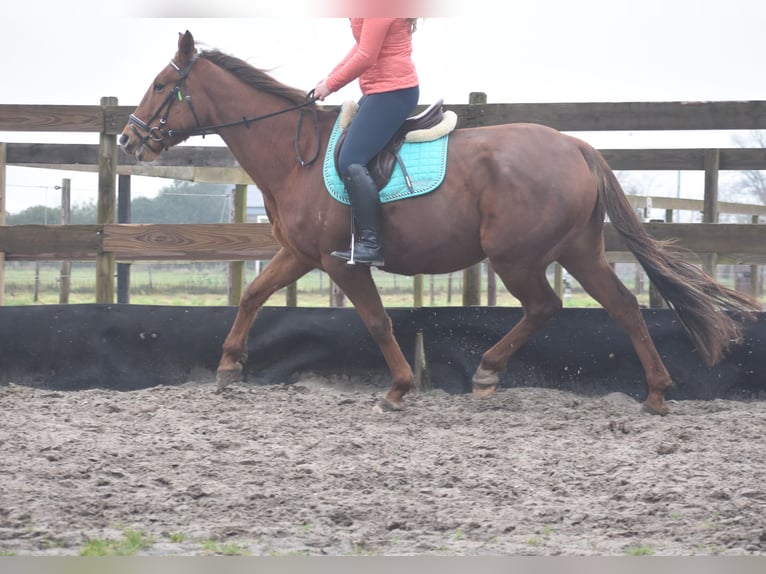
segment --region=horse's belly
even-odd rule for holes
[[[471,233],[456,233],[455,229],[447,230],[441,229],[432,222],[423,221],[417,226],[404,233],[399,233],[394,236],[384,234],[384,246],[386,265],[385,269],[390,272],[407,275],[426,274],[439,274],[460,271],[484,259],[485,255],[480,247],[478,231]]]

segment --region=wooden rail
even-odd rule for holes
[[[153,164],[139,164],[133,157],[121,152],[117,154],[117,173],[121,175],[133,175],[159,177],[189,181],[231,184],[252,184],[252,180],[240,167],[228,148],[213,146],[184,146],[169,149]],[[89,172],[97,172],[99,146],[94,144],[61,144],[7,143],[7,165]],[[600,150],[614,170],[688,171],[705,169],[705,149],[673,148],[669,149],[604,149]],[[719,170],[766,170],[766,148],[724,148],[720,150]]]
[[[460,128],[522,122],[541,123],[562,131],[685,130],[701,130],[766,129],[766,101],[701,101],[695,102],[521,103],[446,104],[445,108],[457,112]],[[83,132],[100,132],[111,135],[120,134],[135,106],[111,105],[107,106],[83,105],[66,106],[48,105],[0,105],[0,131]],[[325,106],[327,110],[338,106]]]
[[[100,145],[54,144],[0,144],[0,301],[2,305],[2,264],[4,260],[94,259],[98,262],[97,289],[99,302],[112,302],[115,261],[149,260],[234,260],[271,258],[278,247],[267,224],[177,225],[131,225],[114,223],[115,181],[116,176],[143,175],[240,185],[252,183],[226,147],[178,146],[151,165],[142,165],[116,149],[116,135],[120,133],[135,106],[119,106],[114,98],[103,98],[100,106],[0,105],[0,131],[95,132],[101,134]],[[720,212],[749,214],[754,217],[766,215],[766,207],[718,203],[717,184],[719,170],[766,170],[766,149],[618,149],[601,151],[615,170],[701,170],[705,172],[704,200],[629,197],[635,208],[690,209],[703,212],[705,224],[646,224],[651,234],[659,239],[677,238],[679,246],[697,253],[718,253],[719,262],[761,263],[766,260],[764,226],[716,224]],[[519,122],[539,122],[567,132],[621,130],[699,130],[766,129],[766,101],[722,102],[647,102],[518,104],[487,104],[485,95],[473,93],[468,105],[445,105],[459,115],[459,128]],[[5,165],[13,165],[99,172],[98,226],[3,226]],[[625,249],[607,225],[606,250],[618,253]]]
[[[235,223],[231,224],[117,224],[95,225],[34,225],[0,226],[0,251],[4,251],[7,261],[87,260],[94,259],[98,253],[110,252],[119,261],[229,261],[270,259],[280,247],[271,232],[269,223]],[[698,224],[646,223],[647,231],[658,240],[676,240],[677,246],[695,253],[714,252],[734,263],[746,264],[766,261],[766,225],[702,223]],[[625,252],[626,248],[608,222],[605,231],[606,250],[613,252]]]

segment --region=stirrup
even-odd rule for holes
[[[348,251],[335,251],[331,252],[332,256],[345,261],[347,265],[360,265],[380,267],[384,266],[385,262],[383,257],[376,257],[368,260],[356,258],[355,251],[353,248]]]
[[[345,261],[349,265],[355,265],[356,263],[354,258],[355,250],[355,236],[353,230],[353,220],[352,222],[352,229],[350,245],[350,249],[347,251],[335,251],[331,252],[331,256],[338,258]]]
[[[343,260],[349,265],[354,265],[359,264],[369,266],[381,267],[385,265],[383,250],[382,244],[377,226],[373,229],[361,229],[358,242],[354,231],[353,216],[353,207],[352,209],[352,221],[350,243],[350,248],[346,251],[332,251],[330,255]],[[361,258],[357,259],[357,251],[361,252]]]
[[[365,260],[366,259],[356,259],[356,241],[353,233],[352,232],[350,249],[347,251],[335,251],[331,252],[331,255],[342,260],[346,261],[347,265],[354,265],[358,264],[363,265],[380,267],[385,264],[382,250],[378,249],[377,257]]]
[[[347,265],[356,265],[357,261],[353,257],[353,251],[331,251],[331,256],[345,261]]]

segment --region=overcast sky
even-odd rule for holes
[[[486,91],[490,102],[656,101],[758,100],[766,99],[766,75],[762,61],[766,4],[761,0],[610,0],[508,0],[504,2],[422,0],[415,6],[428,16],[414,36],[414,57],[421,80],[421,104],[443,97],[447,103],[466,103],[470,91]],[[344,2],[321,3],[314,0],[284,0],[275,8],[252,7],[258,2],[203,1],[58,1],[26,2],[0,18],[0,48],[3,78],[0,82],[0,104],[98,104],[103,96],[116,96],[121,105],[136,105],[154,77],[175,53],[178,32],[190,30],[198,41],[237,56],[268,70],[285,83],[309,91],[352,46]],[[12,213],[34,204],[58,205],[58,193],[54,188],[65,177],[71,177],[74,202],[95,198],[96,175],[8,167],[6,209]],[[610,135],[582,134],[597,147],[644,147],[656,143],[658,135],[635,133]],[[98,135],[0,132],[0,141],[96,143]],[[170,182],[161,179],[134,178],[134,193],[149,195]],[[331,105],[360,96],[355,84],[327,99]],[[696,145],[731,145],[714,132],[703,139],[692,133]],[[665,136],[662,146],[686,145],[690,134],[682,134],[674,141]],[[210,139],[192,138],[192,145],[210,145]],[[140,16],[203,16],[197,18]]]

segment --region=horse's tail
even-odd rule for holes
[[[667,303],[672,308],[695,347],[707,365],[715,365],[723,358],[731,346],[742,342],[744,323],[754,320],[761,307],[753,298],[719,284],[700,268],[682,258],[679,252],[668,249],[673,241],[658,241],[649,236],[626,196],[618,180],[602,155],[587,144],[582,144],[580,150],[597,182],[599,209],[605,210],[614,228],[641,265],[656,288]]]

